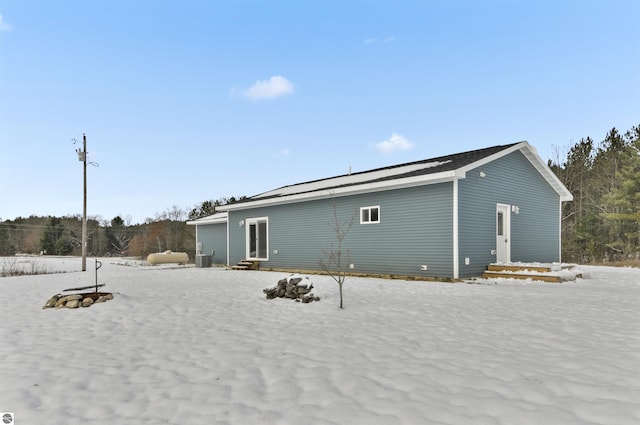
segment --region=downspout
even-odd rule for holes
[[[454,179],[453,182],[453,279],[458,279],[460,274],[459,271],[459,245],[458,210],[459,199],[458,198],[458,179]]]

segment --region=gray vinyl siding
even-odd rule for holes
[[[197,242],[202,243],[202,254],[211,254],[212,250],[214,253],[213,260],[213,264],[226,264],[227,258],[226,229],[226,224],[222,223],[218,224],[206,224],[197,226],[197,234],[198,240]]]
[[[559,262],[559,216],[560,200],[557,194],[521,152],[517,151],[466,173],[466,178],[459,181],[459,245],[460,277],[479,276],[488,264],[496,261],[496,256],[490,252],[496,249],[496,203],[519,206],[519,214],[511,213],[511,260],[527,262]],[[465,258],[470,258],[470,265],[465,265]],[[485,177],[480,176],[481,171],[485,173]]]
[[[350,252],[350,263],[354,264],[353,272],[428,277],[451,277],[453,273],[452,257],[453,249],[453,207],[452,182],[432,185],[318,200],[244,210],[229,211],[231,264],[246,258],[246,226],[240,226],[240,222],[251,218],[268,217],[269,247],[269,259],[261,262],[261,267],[308,270],[319,270],[319,260],[324,257],[324,252],[337,244],[334,228],[334,205],[338,222],[346,226],[352,220],[352,225],[344,241],[344,248]],[[360,224],[360,207],[380,206],[380,223]],[[427,265],[427,271],[420,271],[420,265]]]

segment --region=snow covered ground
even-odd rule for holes
[[[114,300],[84,309],[41,310],[48,297],[67,288],[94,284],[94,259],[88,259],[86,272],[0,278],[0,412],[14,412],[16,425],[135,424],[341,424],[615,424],[640,424],[640,270],[581,266],[585,278],[573,283],[556,284],[507,280],[480,280],[472,284],[349,278],[345,284],[345,310],[338,310],[338,285],[327,276],[310,276],[322,301],[304,304],[282,299],[267,300],[261,290],[275,285],[286,273],[179,267],[149,267],[120,259],[104,259],[98,277],[115,296]],[[80,270],[80,258],[37,259],[51,264],[50,270]]]

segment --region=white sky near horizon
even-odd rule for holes
[[[640,122],[640,39],[635,28],[640,2],[629,0],[554,1],[468,0],[440,1],[164,1],[3,0],[0,4],[0,220],[33,215],[74,215],[82,213],[82,166],[74,152],[86,132],[90,160],[100,166],[88,166],[88,214],[109,220],[119,214],[137,223],[176,206],[187,210],[209,199],[258,194],[287,185],[470,150],[528,140],[545,161],[585,136],[600,142],[612,127],[624,132]]]

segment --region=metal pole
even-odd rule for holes
[[[98,283],[98,269],[102,267],[102,263],[99,260],[95,259],[95,292],[97,293],[100,286]]]
[[[82,233],[82,271],[86,271],[86,261],[87,239],[87,168],[86,145],[86,136],[83,132],[83,184],[83,210]]]

